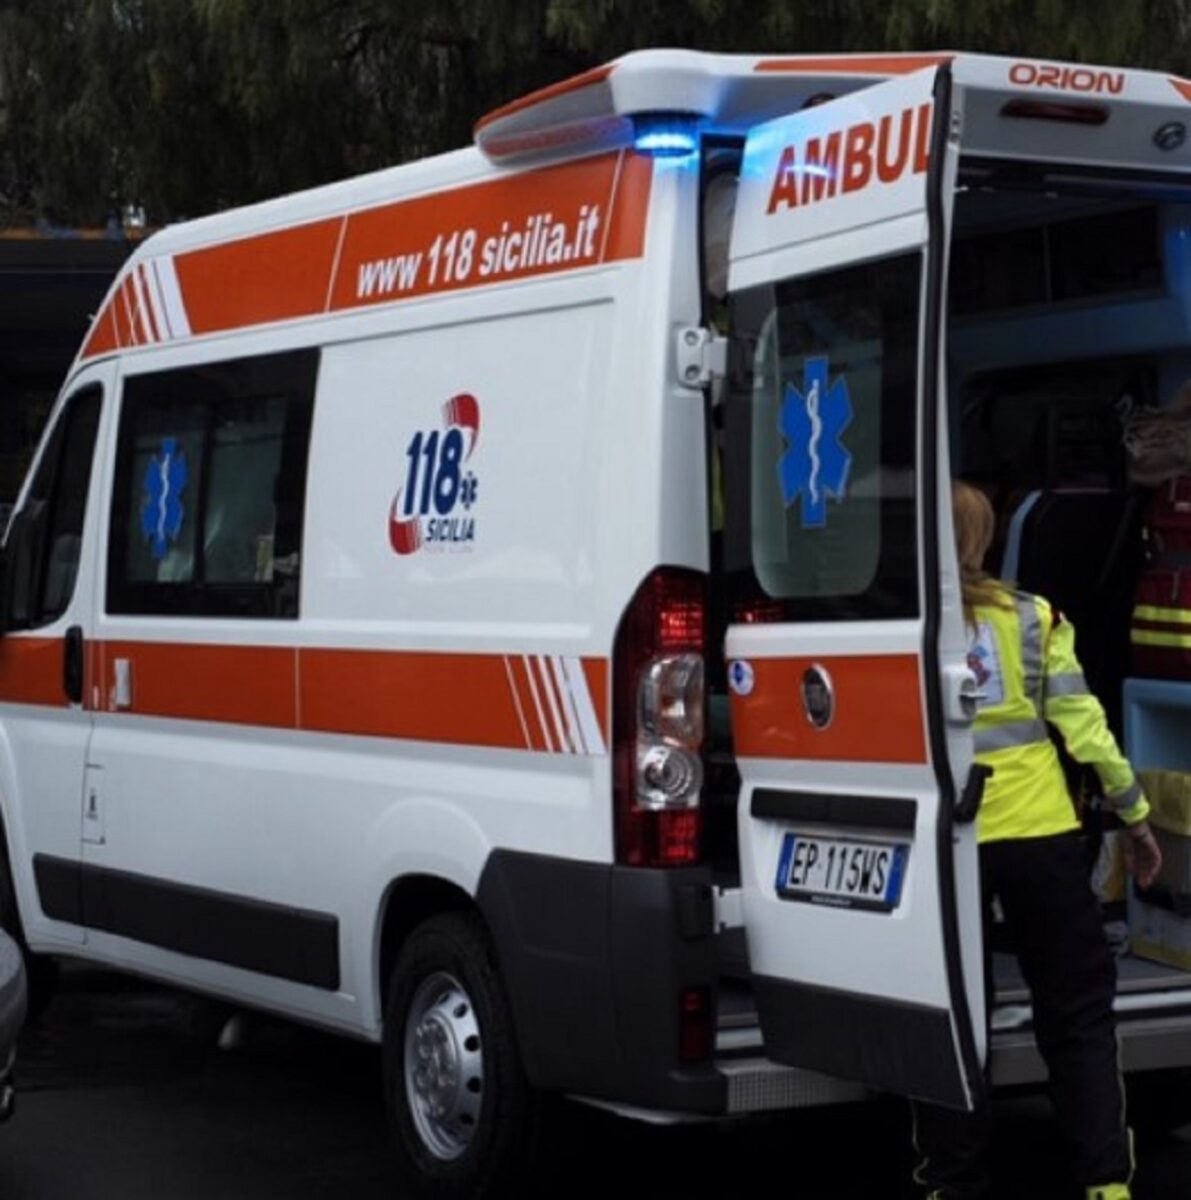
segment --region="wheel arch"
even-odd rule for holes
[[[393,880],[383,897],[378,923],[377,952],[377,1013],[384,1013],[392,971],[402,948],[411,933],[425,920],[444,912],[479,911],[473,897],[459,885],[440,876],[424,873],[410,873]]]
[[[359,866],[365,883],[356,891],[358,903],[349,935],[350,978],[354,979],[354,993],[360,1001],[362,1029],[370,1036],[380,1039],[390,972],[406,938],[418,924],[439,912],[475,907],[474,899],[491,847],[489,835],[472,814],[440,797],[429,795],[408,799],[387,809],[369,830],[365,842],[372,860]]]

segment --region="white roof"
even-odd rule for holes
[[[646,160],[627,152],[642,117],[684,115],[709,132],[741,136],[831,98],[853,95],[847,106],[865,105],[859,91],[890,79],[929,99],[939,71],[949,70],[961,149],[966,156],[1042,164],[1048,180],[1093,169],[1101,177],[1115,170],[1168,178],[1191,169],[1186,123],[1191,112],[1191,82],[1159,72],[956,53],[755,56],[652,49],[637,52],[505,105],[478,121],[473,147],[167,228],[143,244],[121,270],[81,352],[82,358],[241,325],[406,298],[446,283],[415,263],[435,253],[434,232],[475,236],[499,204],[505,204],[512,228],[533,217],[534,202],[561,212],[564,204],[578,203],[576,222],[589,210],[579,202],[636,186],[611,160]],[[559,171],[580,181],[555,195],[540,188]],[[617,255],[638,244],[642,232],[634,224],[623,241],[610,242]]]
[[[476,125],[476,143],[493,162],[514,163],[628,143],[636,116],[657,113],[687,114],[700,118],[708,130],[742,135],[756,125],[825,98],[840,96],[883,80],[947,65],[965,96],[964,152],[1030,158],[1078,158],[1159,169],[1191,168],[1187,149],[1156,144],[1158,130],[1191,117],[1191,82],[1161,72],[941,51],[913,54],[787,55],[723,55],[677,50],[651,50],[634,53],[513,102],[486,115]],[[1054,107],[1053,120],[1023,120],[1006,123],[1005,116],[1042,116],[1045,105]]]

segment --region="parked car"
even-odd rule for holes
[[[13,1111],[15,1094],[12,1079],[12,1073],[15,1060],[17,1038],[23,1023],[26,1011],[26,984],[23,958],[19,947],[6,933],[0,930],[0,1121],[6,1120]]]

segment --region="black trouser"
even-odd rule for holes
[[[1089,886],[1082,844],[1077,834],[987,843],[980,848],[986,927],[985,945],[989,945],[991,898],[998,898],[1007,929],[1031,994],[1037,1044],[1049,1070],[1049,1090],[1060,1126],[1072,1149],[1077,1180],[1085,1186],[1127,1181],[1131,1174],[1131,1149],[1126,1129],[1112,1006],[1116,981],[1115,962],[1105,939],[1099,906]],[[915,1178],[949,1199],[987,1196],[984,1156],[990,1129],[989,1106],[969,1114],[918,1102],[914,1107],[916,1145],[922,1157]],[[986,991],[991,1012],[991,968],[986,954]]]

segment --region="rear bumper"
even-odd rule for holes
[[[633,869],[499,850],[490,857],[481,879],[477,898],[495,940],[527,1075],[535,1086],[639,1108],[689,1114],[720,1115],[727,1111],[728,1082],[710,1061],[685,1066],[680,1060],[680,1004],[684,989],[702,988],[715,1006],[717,966],[711,880],[706,868],[663,870]]]

